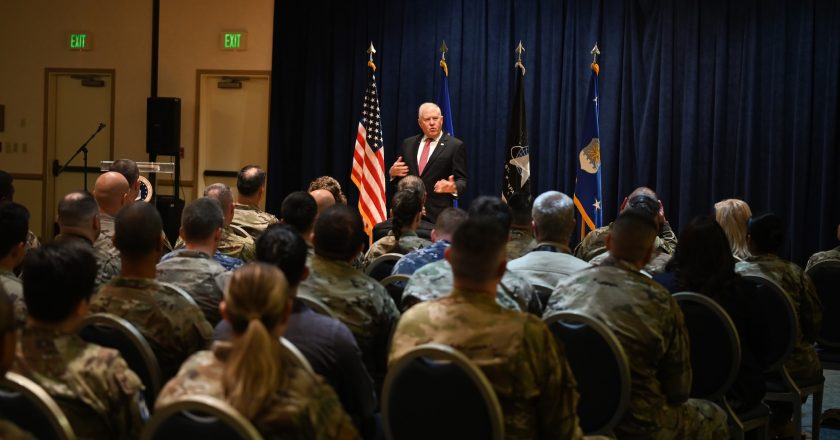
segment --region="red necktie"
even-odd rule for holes
[[[423,175],[422,174],[425,167],[428,161],[430,150],[430,145],[432,141],[432,138],[427,138],[422,151],[419,163],[419,174]]]

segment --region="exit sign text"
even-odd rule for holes
[[[69,50],[80,51],[85,51],[92,50],[93,37],[90,33],[84,32],[67,32],[67,46]]]
[[[223,50],[233,50],[242,51],[247,49],[247,32],[241,31],[225,31],[220,34],[220,48]]]

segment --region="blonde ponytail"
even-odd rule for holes
[[[280,352],[279,340],[270,333],[285,316],[288,299],[288,284],[282,272],[274,266],[258,263],[245,265],[234,273],[225,295],[229,320],[236,334],[231,352],[226,362],[222,382],[227,401],[245,417],[252,419],[263,409],[277,392],[281,375]]]

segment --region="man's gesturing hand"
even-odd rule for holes
[[[405,177],[408,173],[408,168],[401,155],[392,166],[389,171],[390,177]]]

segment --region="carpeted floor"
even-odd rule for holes
[[[823,400],[823,411],[832,408],[840,408],[840,371],[829,371],[827,370],[823,372],[826,379]],[[812,400],[810,397],[804,406],[803,404],[803,430],[811,434],[812,430],[811,422],[812,420]],[[820,430],[820,438],[824,440],[840,440],[840,429],[835,429],[824,427]]]

